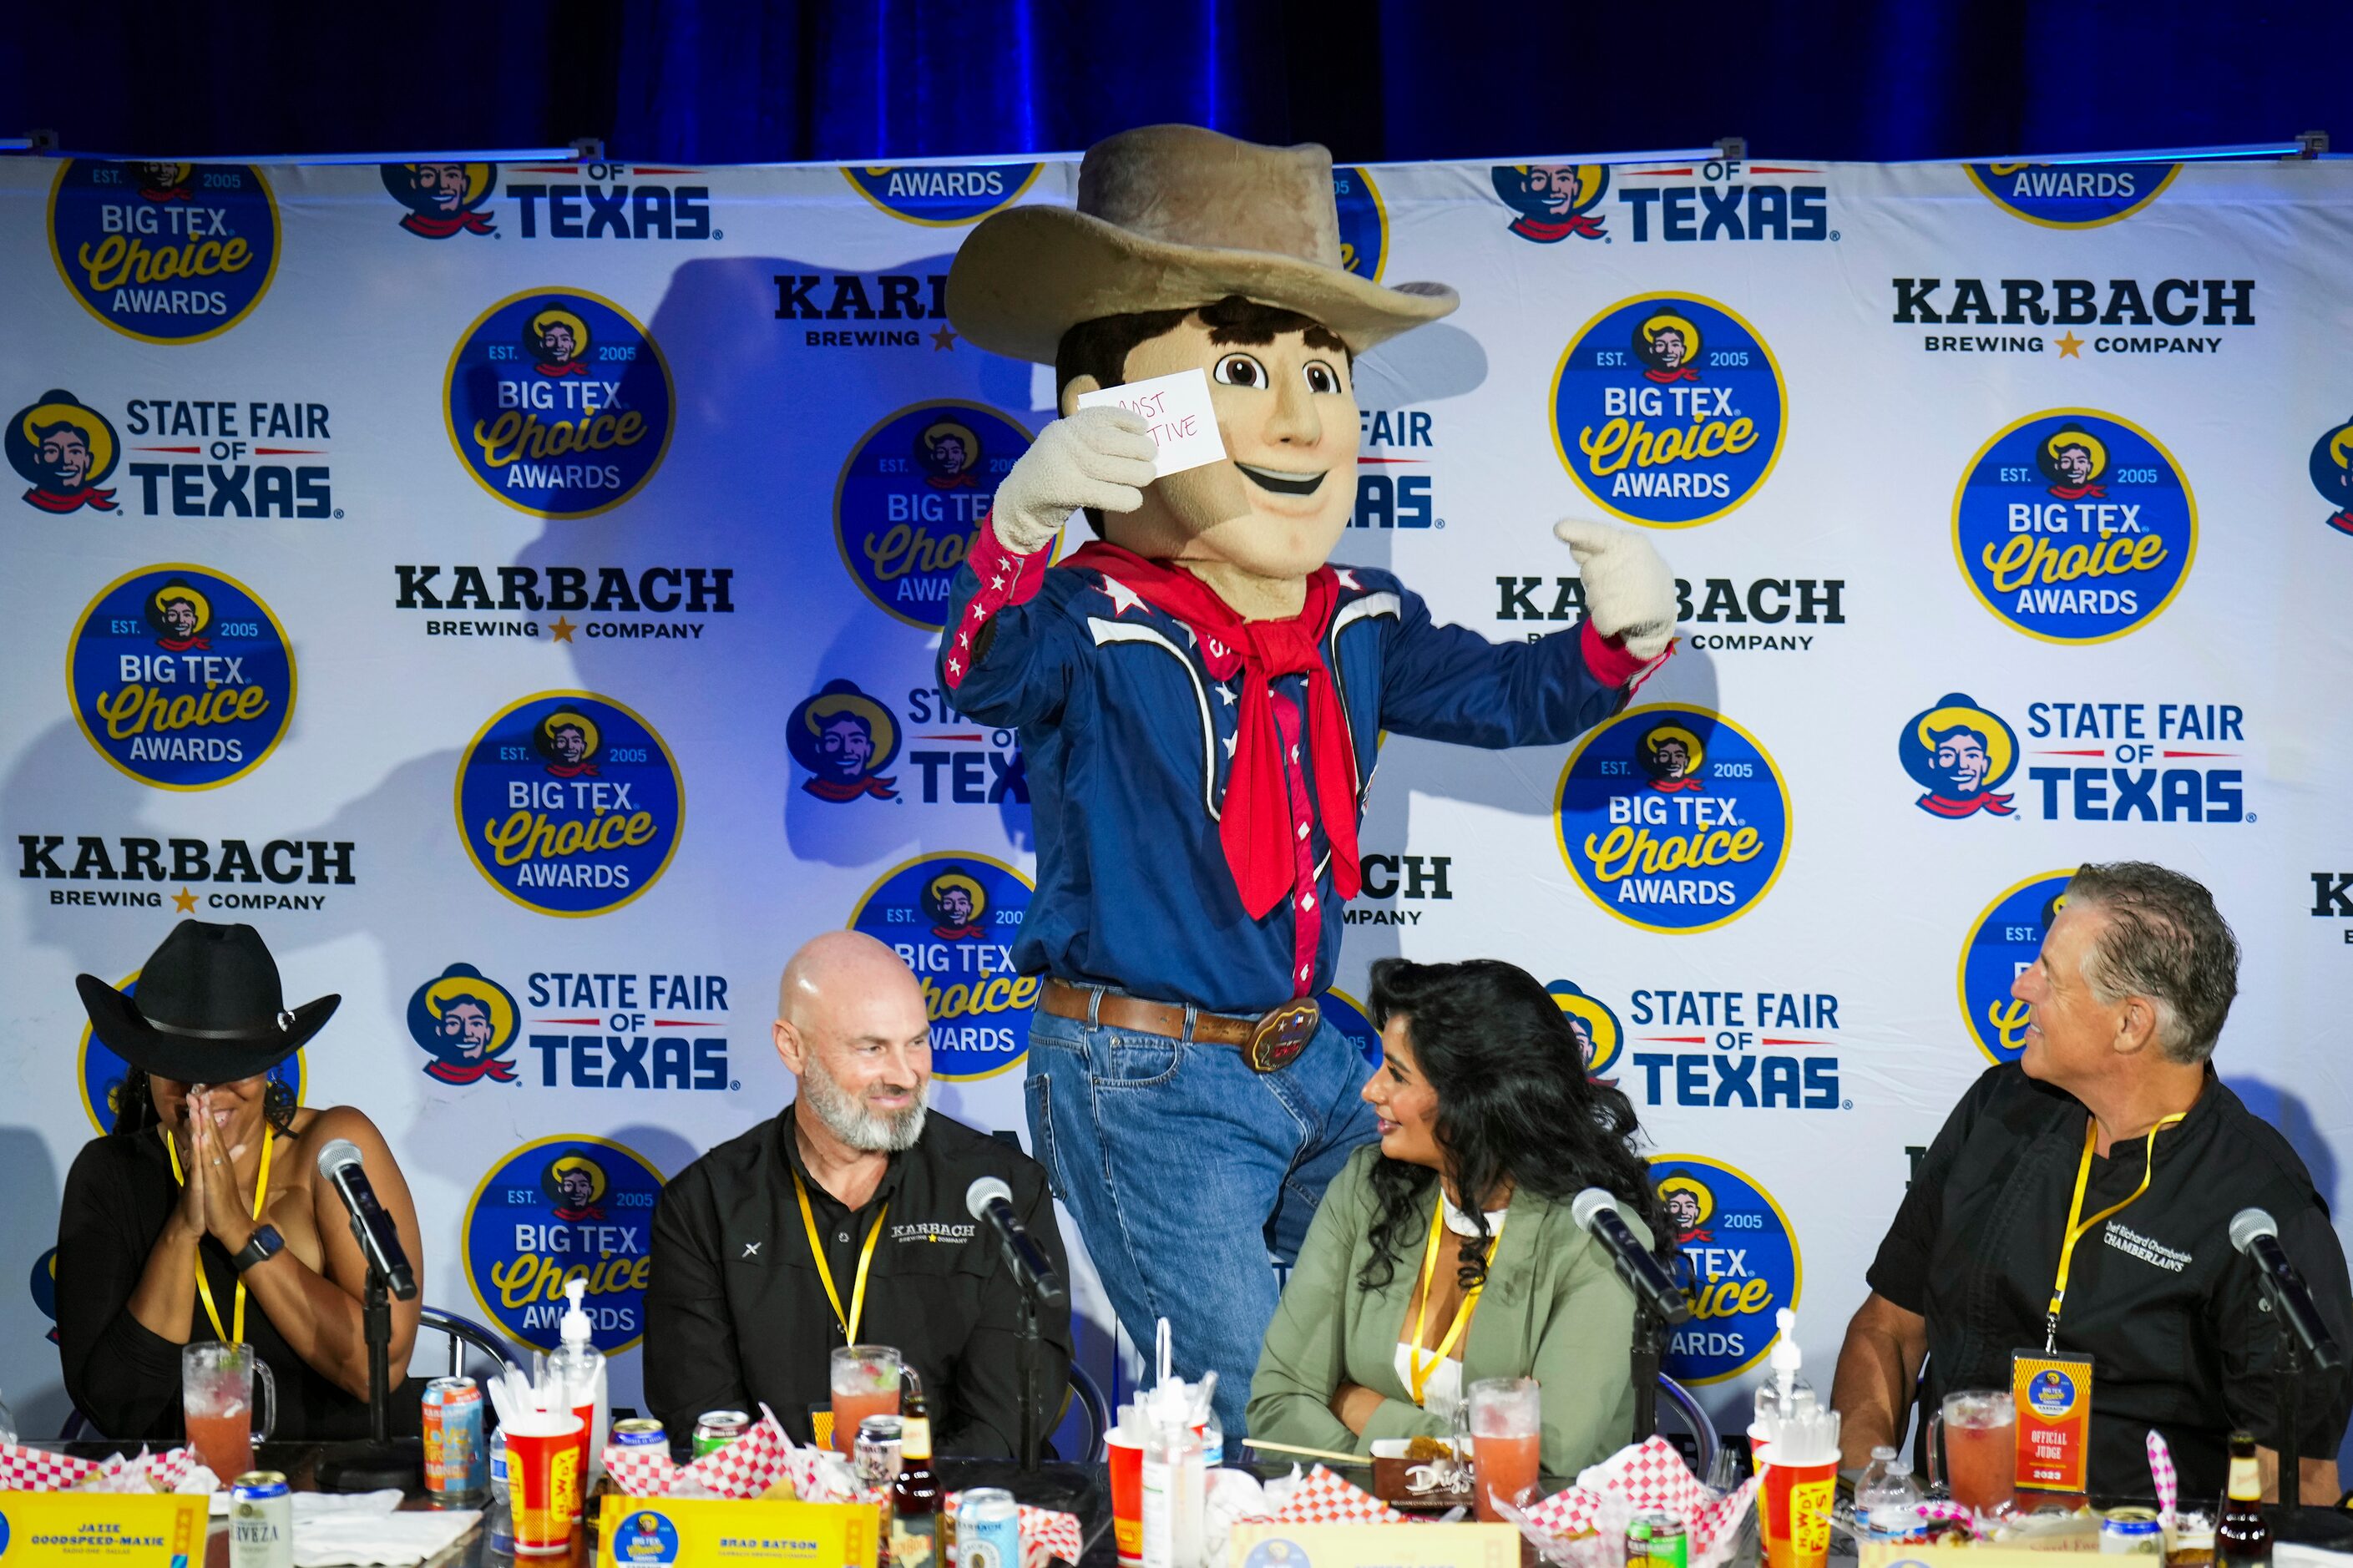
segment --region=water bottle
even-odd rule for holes
[[[1892,1446],[1873,1448],[1872,1460],[1855,1488],[1854,1507],[1858,1524],[1865,1540],[1891,1543],[1904,1542],[1919,1534],[1921,1522],[1918,1508],[1923,1495],[1907,1464]]]
[[[513,1551],[513,1533],[507,1442],[504,1428],[493,1430],[490,1440],[491,1497],[482,1522],[489,1547],[493,1553],[512,1555]]]

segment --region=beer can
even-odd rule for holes
[[[853,1440],[853,1467],[860,1486],[873,1490],[887,1490],[902,1469],[902,1428],[901,1416],[879,1414],[862,1418]]]
[[[485,1436],[485,1407],[481,1390],[471,1377],[458,1376],[432,1379],[421,1394],[425,1489],[432,1501],[468,1505],[483,1498],[489,1488],[489,1457]]]
[[[2107,1511],[2101,1519],[2099,1546],[2101,1553],[2164,1555],[2163,1526],[2156,1510],[2143,1507],[2123,1507]]]
[[[1022,1563],[1018,1508],[1010,1491],[997,1488],[973,1488],[963,1492],[955,1522],[958,1568],[1019,1568]]]
[[[232,1568],[292,1568],[292,1532],[290,1492],[284,1474],[274,1471],[250,1471],[237,1477],[231,1489],[228,1561]]]
[[[667,1436],[662,1424],[658,1418],[638,1417],[620,1420],[612,1424],[609,1440],[614,1447],[663,1449],[667,1445]]]
[[[1645,1559],[1652,1568],[1688,1568],[1689,1542],[1682,1514],[1671,1510],[1640,1510],[1630,1519],[1626,1531],[1626,1557],[1630,1568]]]
[[[749,1431],[753,1424],[749,1415],[741,1410],[714,1410],[703,1414],[697,1422],[692,1437],[693,1457],[699,1459],[726,1446]]]

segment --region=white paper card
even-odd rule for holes
[[[1079,395],[1078,407],[1111,405],[1127,409],[1145,419],[1156,446],[1155,478],[1165,477],[1223,458],[1227,455],[1219,434],[1206,371],[1195,369]]]

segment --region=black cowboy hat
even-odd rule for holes
[[[340,995],[329,994],[287,1011],[277,965],[259,935],[250,925],[181,921],[142,966],[131,996],[84,973],[75,982],[97,1037],[132,1065],[161,1077],[190,1083],[227,1083],[262,1075],[299,1049],[327,1022],[340,1004]]]

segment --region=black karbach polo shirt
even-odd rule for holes
[[[2057,1343],[2095,1359],[2088,1481],[2094,1493],[2150,1496],[2145,1437],[2152,1426],[2167,1437],[2187,1499],[2219,1497],[2226,1476],[2228,1434],[2237,1427],[2278,1448],[2274,1364],[2278,1333],[2262,1301],[2255,1267],[2230,1245],[2228,1223],[2244,1206],[2268,1210],[2338,1343],[2353,1349],[2347,1262],[2323,1202],[2294,1149],[2212,1074],[2185,1121],[2157,1137],[2150,1188],[2122,1213],[2086,1232],[2076,1247]],[[1930,1357],[1923,1415],[1954,1389],[2010,1389],[2010,1352],[2040,1348],[2088,1119],[2082,1103],[2010,1064],[1988,1069],[1960,1101],[1928,1150],[1868,1273],[1871,1289],[1897,1306],[1926,1316]],[[2333,1458],[2345,1434],[2353,1400],[2342,1373],[2307,1375],[2302,1394],[2303,1455]],[[2129,1196],[2142,1181],[2147,1137],[2118,1141],[2105,1160],[2095,1155],[2083,1210],[2089,1216]]]
[[[1019,1430],[1019,1289],[992,1231],[967,1213],[965,1194],[975,1178],[995,1174],[1011,1187],[1013,1208],[1060,1268],[1065,1257],[1043,1169],[1017,1148],[932,1110],[915,1147],[894,1155],[872,1199],[852,1214],[810,1176],[798,1153],[790,1108],[712,1150],[665,1184],[652,1221],[651,1275],[646,1297],[645,1398],[675,1442],[708,1410],[770,1408],[797,1442],[812,1441],[811,1408],[829,1404],[828,1352],[846,1342],[811,1253],[790,1173],[800,1173],[845,1313],[851,1306],[860,1252],[883,1204],[889,1207],[871,1268],[860,1341],[895,1347],[922,1377],[940,1453],[1013,1456]],[[1062,1303],[1040,1305],[1038,1384],[1050,1420],[1067,1385],[1071,1342],[1067,1293]]]

